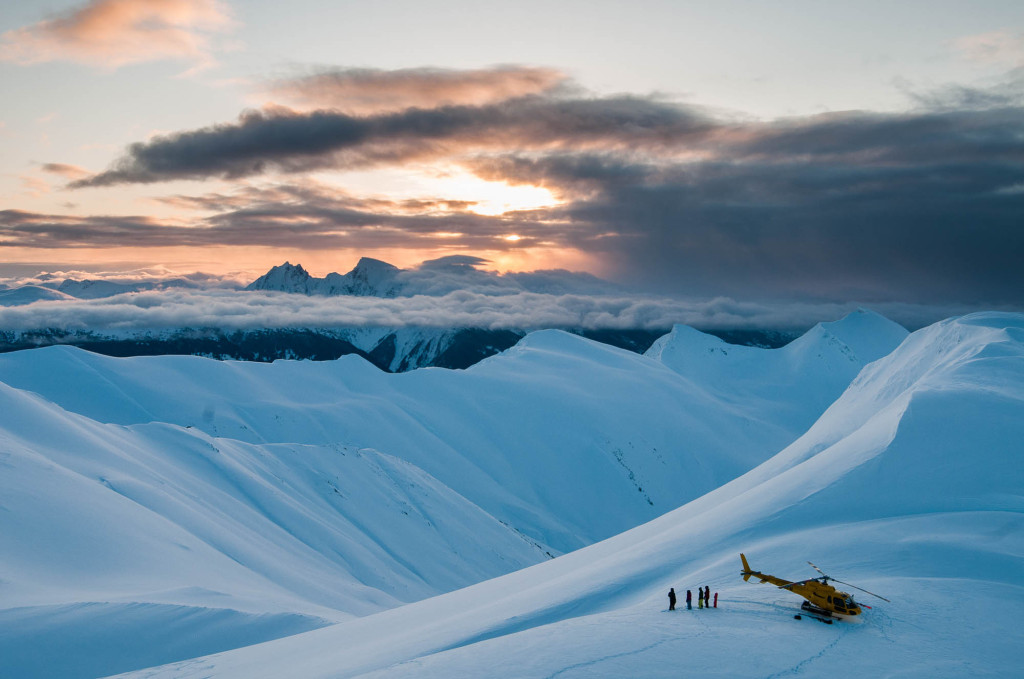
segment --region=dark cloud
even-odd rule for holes
[[[921,91],[905,88],[907,95],[925,109],[934,110],[982,110],[986,109],[1018,107],[1024,106],[1024,66],[1019,66],[1010,70],[997,82],[986,87],[969,86],[953,83],[940,87]]]
[[[533,148],[543,150],[572,147],[646,148],[654,152],[663,145],[702,141],[715,131],[716,125],[695,110],[651,99],[624,96],[604,99],[564,99],[544,97],[526,97],[486,106],[447,106],[360,117],[333,111],[301,113],[280,109],[246,112],[238,122],[168,135],[131,145],[126,154],[105,172],[69,183],[69,188],[78,188],[213,177],[236,178],[258,175],[274,170],[295,172],[327,167],[348,168],[397,163],[419,158],[458,156],[475,151]]]
[[[1019,291],[1024,289],[1024,192],[998,192],[998,188],[1020,181],[1020,171],[1004,167],[979,168],[974,164],[939,163],[925,167],[869,169],[821,163],[797,163],[780,165],[720,164],[653,173],[645,181],[609,184],[595,197],[568,205],[561,216],[570,222],[587,224],[602,237],[574,241],[582,249],[605,252],[608,261],[618,264],[620,279],[671,291],[713,295],[808,297],[870,301],[900,299],[920,301],[956,300],[977,303],[1021,303]]]
[[[971,111],[930,111],[898,115],[851,113],[777,123],[734,126],[722,136],[715,157],[685,162],[612,153],[478,158],[471,167],[483,177],[548,187],[573,200],[545,215],[551,223],[587,225],[574,233],[563,232],[567,244],[604,255],[620,279],[665,290],[698,294],[876,300],[904,299],[921,301],[956,300],[979,304],[1009,303],[1021,305],[1024,271],[1024,110],[1002,108]]]

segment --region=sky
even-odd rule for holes
[[[405,267],[447,256],[472,256],[493,272],[563,269],[590,273],[637,291],[688,298],[833,304],[909,304],[964,308],[1024,308],[1024,6],[1019,2],[515,2],[289,2],[190,0],[5,2],[0,15],[0,277],[30,276],[40,272],[92,272],[98,276],[143,269],[206,273],[249,281],[285,260],[301,264],[314,275],[348,271],[364,255]]]

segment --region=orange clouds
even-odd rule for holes
[[[529,95],[545,93],[565,85],[567,77],[555,69],[519,66],[505,66],[475,70],[451,70],[432,68],[403,69],[387,71],[372,69],[335,69],[301,77],[274,81],[267,88],[267,93],[301,109],[327,108],[357,115],[403,110],[410,107],[431,108],[448,105],[465,105],[478,106]]]
[[[40,168],[45,172],[55,174],[70,180],[80,179],[91,174],[88,170],[74,165],[62,163],[44,163]]]
[[[0,36],[0,60],[24,65],[62,60],[82,62],[99,67],[114,68],[133,63],[166,59],[181,59],[193,61],[201,66],[211,63],[209,34],[227,29],[230,20],[226,9],[215,0],[92,0],[79,8],[29,26],[7,32]]]

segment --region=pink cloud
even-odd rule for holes
[[[59,163],[46,163],[41,165],[42,171],[60,176],[70,180],[80,179],[92,173],[81,167],[69,164]]]
[[[211,34],[229,28],[231,21],[225,7],[216,0],[91,0],[84,5],[32,25],[9,31],[0,36],[0,60],[26,65],[60,60],[75,61],[106,68],[117,68],[126,64],[167,59],[185,59],[202,65],[212,63],[210,40]]]
[[[522,66],[499,66],[489,68],[470,70],[453,70],[433,68],[418,68],[391,70],[363,69],[333,69],[294,78],[277,80],[267,86],[266,93],[301,109],[327,108],[355,114],[363,114],[402,110],[411,107],[431,108],[447,105],[484,105],[524,96],[547,93],[557,88],[567,86],[568,78],[556,69]]]

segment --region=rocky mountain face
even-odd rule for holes
[[[393,297],[400,291],[401,285],[396,279],[400,269],[388,263],[363,256],[351,271],[345,274],[331,273],[323,278],[313,277],[300,265],[287,262],[272,269],[245,288],[246,290],[265,291],[276,291],[312,295],[339,295]]]

